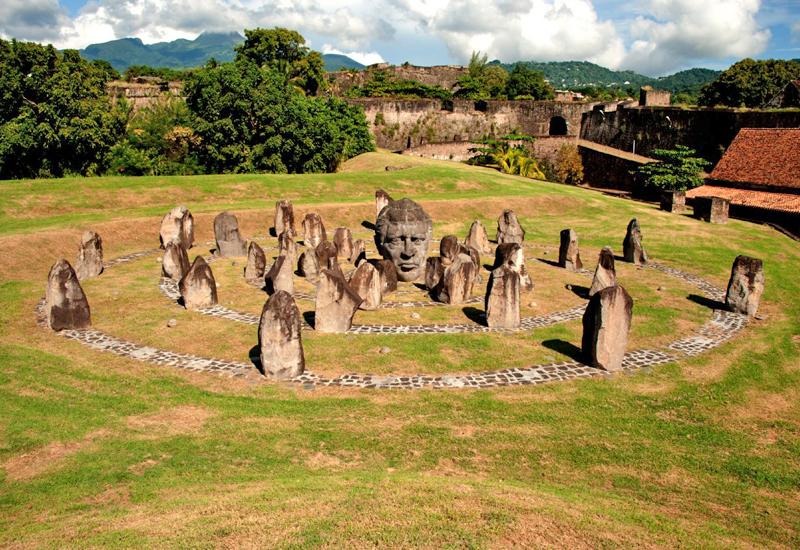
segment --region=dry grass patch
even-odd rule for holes
[[[127,427],[138,432],[145,432],[141,434],[147,439],[189,434],[195,434],[202,430],[208,419],[215,415],[211,410],[202,407],[186,405],[167,409],[154,413],[132,416],[126,418]]]
[[[109,435],[108,430],[95,430],[78,441],[70,442],[54,442],[26,453],[8,459],[3,465],[8,478],[13,481],[25,481],[55,470],[62,466],[67,458],[81,451],[91,447],[96,441]]]

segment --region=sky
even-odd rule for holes
[[[147,44],[183,38],[192,39],[204,31],[242,31],[246,28],[282,26],[300,31],[312,47],[325,53],[343,53],[364,64],[386,61],[397,65],[406,61],[418,65],[465,64],[474,50],[505,62],[521,60],[549,61],[586,60],[614,69],[629,69],[655,77],[691,67],[722,69],[742,58],[800,58],[800,0],[513,0],[188,0],[0,0],[0,37],[51,43],[60,48],[78,48],[123,37],[137,37]]]

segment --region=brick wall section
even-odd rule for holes
[[[437,160],[448,160],[458,162],[462,162],[475,155],[468,150],[482,145],[474,142],[451,142],[447,143],[427,144],[403,150],[402,154]],[[530,145],[536,158],[542,160],[552,160],[561,146],[568,143],[577,144],[577,138],[571,137],[546,137],[537,139]]]

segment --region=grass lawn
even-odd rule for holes
[[[156,178],[106,178],[0,182],[0,421],[0,547],[246,547],[369,546],[482,547],[526,546],[565,547],[666,546],[799,548],[800,542],[800,245],[770,228],[734,220],[722,227],[659,211],[655,207],[576,188],[501,175],[489,170],[373,152],[350,161],[339,174],[292,176],[246,175]],[[514,208],[527,232],[527,262],[537,287],[523,296],[523,315],[543,315],[582,303],[565,285],[589,285],[590,279],[547,265],[557,254],[559,231],[570,226],[579,234],[584,264],[593,269],[600,247],[610,244],[618,254],[628,219],[638,217],[650,257],[724,286],[737,253],[764,259],[766,280],[761,319],[752,321],[735,339],[706,354],[630,375],[491,390],[415,391],[315,389],[176,371],[102,353],[35,327],[33,308],[43,293],[48,269],[59,256],[74,260],[81,231],[92,228],[103,236],[107,259],[157,246],[159,218],[176,203],[186,204],[194,213],[198,242],[211,240],[213,215],[224,209],[235,211],[245,236],[266,237],[278,198],[292,198],[298,220],[309,210],[320,212],[328,229],[349,226],[358,238],[370,238],[361,221],[374,219],[373,192],[379,188],[420,201],[434,220],[434,236],[465,235],[472,220],[481,219],[492,237],[501,209]],[[579,320],[521,334],[368,336],[303,334],[308,368],[321,374],[471,372],[567,359],[543,342],[556,339],[579,344]],[[256,339],[256,328],[180,310],[158,292],[159,265],[155,253],[85,282],[96,328],[119,337],[166,349],[245,362]],[[692,331],[709,317],[709,310],[686,297],[697,290],[658,272],[618,263],[618,276],[635,300],[631,348],[659,346]],[[223,305],[258,314],[265,296],[242,281],[243,260],[213,262]],[[407,309],[357,313],[356,324],[469,323],[463,308],[416,308],[422,319],[412,321]],[[411,291],[392,300],[422,299]],[[312,311],[313,302],[298,301],[301,310]],[[208,251],[198,245],[189,256]]]

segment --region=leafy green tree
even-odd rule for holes
[[[657,149],[652,152],[651,156],[661,161],[642,165],[635,173],[645,181],[645,185],[663,190],[674,190],[679,191],[697,187],[703,184],[702,171],[711,164],[702,158],[695,157],[696,151],[685,146],[677,145],[673,150]]]
[[[467,74],[457,80],[458,89],[453,96],[460,98],[479,100],[493,99],[504,97],[509,76],[508,72],[499,65],[491,65],[486,62],[488,58],[486,54],[481,55],[480,52],[472,52]]]
[[[469,151],[476,154],[466,162],[470,165],[492,166],[504,173],[536,179],[546,179],[537,159],[531,154],[525,143],[534,141],[532,137],[521,135],[510,135],[495,139],[488,139],[482,140],[482,145]]]
[[[800,78],[800,62],[784,60],[755,60],[747,58],[736,63],[720,74],[716,80],[704,86],[701,90],[698,104],[705,106],[711,106],[720,105],[734,107],[760,107],[771,99],[790,81]]]
[[[354,87],[347,91],[347,97],[385,97],[408,98],[425,98],[448,99],[452,98],[452,92],[439,86],[430,86],[414,80],[397,78],[390,75],[385,71],[373,71],[370,79],[361,86]]]
[[[553,99],[554,95],[553,87],[546,81],[542,72],[531,69],[524,63],[516,63],[509,76],[506,87],[506,94],[509,99],[514,99],[520,96],[528,96],[538,100]]]

